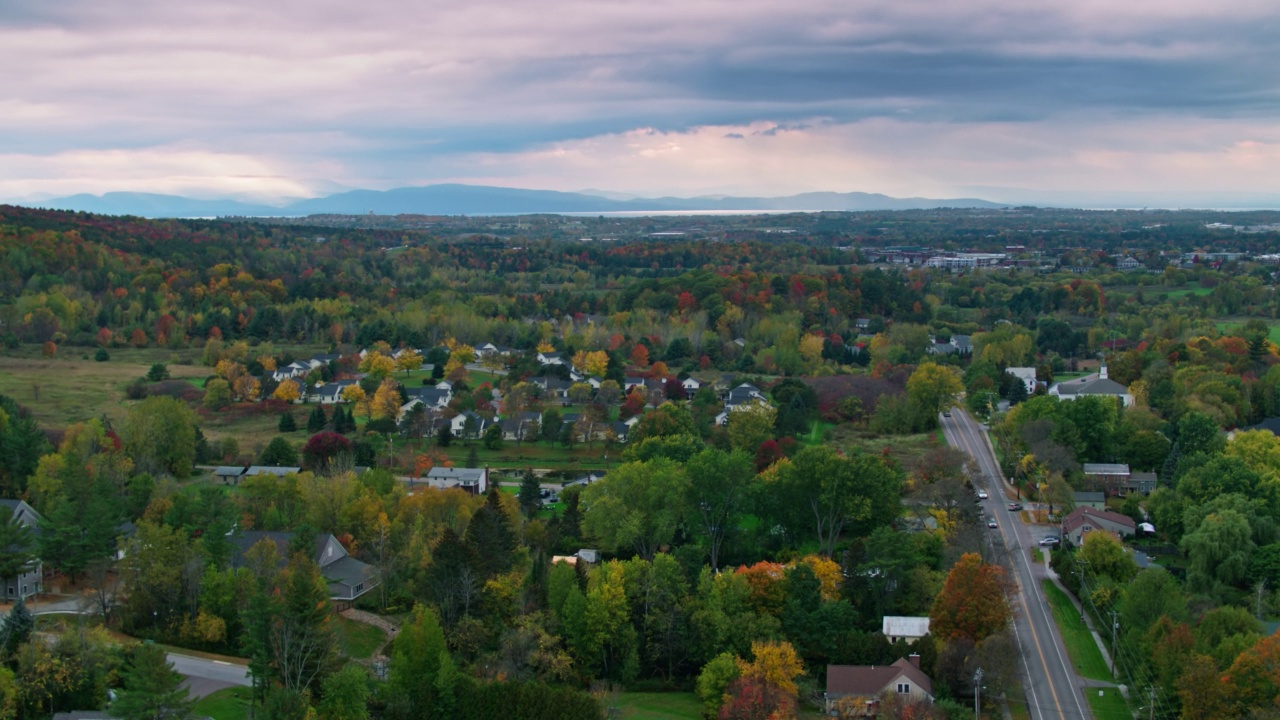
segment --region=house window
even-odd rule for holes
[[[364,588],[364,587],[363,583],[361,583],[356,586],[355,590],[356,594],[362,593]]]
[[[7,592],[10,596],[14,595],[15,590],[13,586],[9,587]]]
[[[909,683],[897,683],[897,693],[902,694],[910,694],[910,687]]]

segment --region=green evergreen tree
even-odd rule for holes
[[[518,495],[519,504],[527,517],[533,517],[541,506],[541,487],[531,468],[527,468],[524,473]]]
[[[296,422],[291,412],[286,412],[281,415],[277,428],[279,432],[293,432],[297,430]]]
[[[314,434],[323,430],[328,422],[322,405],[317,405],[309,415],[306,428],[308,433]]]
[[[282,437],[276,437],[271,440],[260,457],[260,462],[264,465],[290,467],[298,466],[299,456],[297,449],[290,443]]]
[[[332,621],[332,612],[327,585],[317,565],[308,556],[298,553],[289,562],[281,598],[280,613],[272,628],[271,637],[272,653],[276,670],[283,685],[293,691],[318,690],[321,683],[333,668],[337,655],[337,644]]]
[[[512,555],[518,543],[515,530],[511,526],[510,519],[501,507],[501,492],[496,485],[490,487],[485,504],[473,514],[463,539],[473,550],[477,559],[476,567],[481,573],[482,579],[486,580],[509,569],[513,561]]]
[[[0,637],[3,641],[3,646],[6,657],[12,657],[17,650],[18,646],[28,641],[34,629],[35,620],[24,600],[20,596],[15,605],[0,624]]]
[[[111,715],[122,720],[184,720],[190,717],[193,703],[186,688],[182,687],[185,678],[173,669],[162,646],[153,644],[142,644],[135,648],[129,665],[125,671],[123,685],[110,709]]]
[[[15,579],[28,569],[35,557],[32,552],[35,544],[31,531],[16,518],[12,510],[0,509],[0,544],[0,582]]]

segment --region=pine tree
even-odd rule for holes
[[[291,413],[286,412],[281,415],[278,425],[278,432],[293,432],[297,430],[297,425]]]
[[[326,417],[324,409],[322,405],[317,405],[308,417],[307,426],[307,432],[313,434],[324,429],[328,421]]]
[[[28,641],[34,629],[34,617],[20,596],[15,605],[0,624],[0,636],[3,640],[3,646],[6,657],[11,657],[16,651],[18,646]]]
[[[35,543],[30,529],[21,523],[11,510],[0,522],[0,581],[13,580],[27,570],[34,558],[32,551]],[[0,509],[0,516],[5,513]]]
[[[501,505],[501,493],[495,484],[487,494],[485,505],[476,511],[468,525],[464,538],[466,544],[474,550],[477,560],[477,569],[485,580],[510,569],[512,561],[512,554],[518,543],[517,537],[508,517]]]
[[[276,670],[284,686],[295,691],[318,690],[321,682],[333,668],[337,653],[337,644],[332,622],[328,588],[315,562],[299,552],[290,560],[282,592],[280,614],[271,631],[271,644]]]
[[[518,495],[520,505],[526,516],[531,517],[537,512],[541,505],[541,487],[531,468],[527,468],[524,473]]]
[[[142,644],[134,650],[132,660],[124,675],[124,684],[111,708],[111,716],[127,720],[152,720],[158,718],[181,720],[190,717],[192,701],[186,688],[182,687],[184,677],[175,671],[162,647],[154,644]]]

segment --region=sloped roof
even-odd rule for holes
[[[890,665],[878,666],[827,665],[827,694],[876,696],[898,677],[903,676],[932,696],[932,680],[907,659],[903,658]]]
[[[922,637],[929,633],[930,617],[900,616],[884,616],[882,620],[882,634],[888,637]]]
[[[1091,519],[1098,520],[1105,520],[1132,530],[1136,528],[1134,520],[1127,516],[1108,511],[1100,510],[1087,506],[1077,508],[1064,519],[1062,524],[1064,532],[1068,533],[1073,531]]]
[[[1103,378],[1091,376],[1076,380],[1064,381],[1057,385],[1058,395],[1098,395],[1119,396],[1128,394],[1128,389],[1123,385],[1108,378]]]

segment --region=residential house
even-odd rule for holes
[[[770,405],[762,392],[754,386],[744,382],[729,392],[724,401],[724,410],[716,416],[716,424],[721,425],[727,425],[729,414],[734,411],[745,410],[760,404]]]
[[[1056,397],[1060,400],[1074,400],[1080,397],[1090,396],[1105,397],[1116,397],[1122,402],[1124,407],[1132,406],[1134,400],[1133,396],[1126,387],[1108,378],[1107,369],[1105,365],[1100,368],[1100,372],[1082,378],[1060,382],[1055,384],[1049,389],[1048,394]]]
[[[1129,477],[1123,484],[1118,494],[1123,495],[1130,493],[1139,493],[1144,495],[1148,495],[1155,490],[1158,480],[1158,475],[1154,472],[1147,472],[1135,471],[1130,473]]]
[[[350,379],[344,379],[316,386],[307,392],[305,399],[309,402],[317,402],[323,404],[335,404],[343,402],[342,393],[347,387],[358,384],[356,380]]]
[[[554,365],[565,365],[568,363],[561,352],[538,352],[537,359],[540,364],[545,366]]]
[[[624,378],[623,389],[624,394],[630,394],[633,390],[638,388],[643,392],[647,392],[647,379],[642,377],[629,376]]]
[[[488,468],[462,468],[434,467],[429,470],[425,479],[428,484],[438,489],[460,488],[469,493],[480,495],[488,491],[489,475]]]
[[[845,698],[866,698],[867,717],[874,717],[874,701],[884,693],[891,693],[921,702],[933,702],[932,680],[919,669],[919,655],[912,655],[885,666],[828,665],[826,691],[824,695],[827,714],[835,714],[838,703]]]
[[[945,355],[954,354],[966,356],[972,353],[972,345],[970,336],[966,335],[952,335],[946,342],[940,342],[935,339],[927,350],[928,353],[938,355]]]
[[[701,383],[696,378],[688,377],[681,381],[681,385],[687,392],[692,393],[697,391],[701,387]]]
[[[1098,510],[1105,510],[1105,493],[1101,492],[1073,492],[1073,498],[1075,507],[1089,507]]]
[[[28,565],[26,570],[13,578],[0,578],[0,587],[3,587],[3,597],[6,602],[15,600],[19,597],[28,598],[42,591],[43,564],[37,557]],[[23,500],[13,499],[0,499],[0,504],[8,509],[7,516],[0,517],[0,521],[6,522],[13,520],[30,530],[32,546],[26,549],[34,553],[34,543],[40,532],[40,524],[43,519],[32,507]]]
[[[536,439],[536,434],[540,431],[541,423],[541,413],[527,410],[499,420],[504,439],[521,441]]]
[[[450,419],[450,429],[454,437],[461,437],[475,438],[480,437],[492,422],[472,411],[468,410]],[[472,424],[472,431],[468,434],[467,429],[468,419]]]
[[[1095,531],[1111,532],[1123,537],[1129,537],[1135,534],[1136,525],[1132,518],[1116,513],[1085,506],[1077,508],[1064,519],[1062,525],[1062,535],[1075,545],[1081,545],[1085,534]]]
[[[545,376],[531,378],[530,382],[541,389],[543,400],[555,402],[565,405],[570,404],[569,397],[569,389],[573,383],[557,377]]]
[[[444,388],[438,386],[430,387],[406,388],[404,392],[409,401],[406,406],[416,400],[420,402],[430,409],[442,409],[448,406],[453,398],[451,386]]]
[[[1033,395],[1038,387],[1038,382],[1036,378],[1036,370],[1032,367],[1008,367],[1005,372],[1021,380],[1028,396]]]
[[[930,617],[898,616],[883,616],[882,621],[882,633],[892,644],[900,639],[904,640],[909,643],[913,643],[929,633]]]
[[[1128,465],[1120,463],[1084,463],[1083,468],[1084,478],[1091,488],[1098,489],[1113,495],[1121,494],[1125,485],[1129,480],[1131,473]]]
[[[1117,269],[1124,271],[1129,271],[1141,269],[1143,266],[1141,262],[1130,256],[1122,256],[1117,260],[1116,265]]]
[[[311,554],[327,584],[331,600],[339,610],[347,609],[358,598],[379,584],[380,580],[374,567],[352,557],[331,533],[316,534]],[[234,550],[231,562],[232,567],[244,567],[247,561],[247,553],[255,545],[265,539],[276,546],[281,568],[287,563],[296,533],[287,532],[240,531],[232,536]]]

